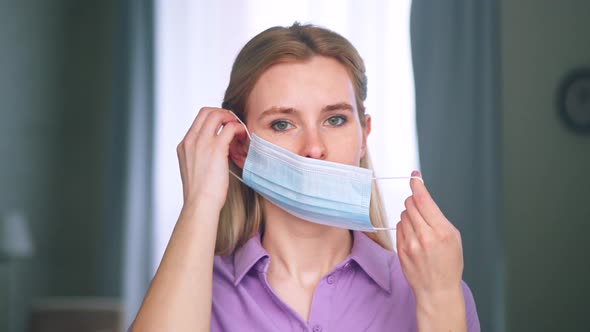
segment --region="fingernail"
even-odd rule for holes
[[[411,174],[411,176],[420,176],[420,172],[416,170],[414,170]]]

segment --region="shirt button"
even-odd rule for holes
[[[350,262],[346,263],[343,267],[346,269],[350,266]]]
[[[313,328],[313,332],[320,332],[322,331],[322,327],[319,325],[315,325]]]
[[[328,276],[327,278],[327,282],[328,284],[332,284],[336,281],[335,280],[334,274],[333,276],[332,274]]]

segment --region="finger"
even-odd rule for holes
[[[416,207],[414,201],[413,196],[411,196],[406,199],[404,203],[410,220],[414,230],[418,237],[419,236],[424,233],[430,231],[431,227],[424,219]]]
[[[198,132],[199,132],[208,114],[216,110],[222,110],[218,108],[206,107],[204,107],[199,110],[192,123],[183,140],[186,140],[191,138],[192,137],[196,137]]]
[[[401,213],[400,218],[400,223],[403,229],[404,234],[404,238],[408,241],[415,238],[416,236],[412,223],[406,210],[405,210]]]
[[[410,179],[410,185],[413,195],[413,200],[417,209],[427,224],[434,228],[436,225],[441,223],[441,220],[444,220],[444,216],[437,205],[432,198],[429,193],[424,184],[420,181],[416,179]],[[421,176],[419,172],[416,171],[412,173],[412,176]]]
[[[398,246],[398,253],[402,253],[399,256],[406,255],[409,257],[414,257],[419,252],[420,244],[418,239],[413,228],[411,221],[410,221],[406,211],[403,211],[401,215],[400,225],[403,232],[403,240]]]
[[[404,238],[403,229],[401,224],[401,220],[397,222],[395,228],[396,235],[396,239],[400,240],[399,239],[401,238],[402,239]]]
[[[246,137],[246,131],[245,127],[234,118],[234,121],[226,123],[219,135],[219,142],[225,146],[229,146],[229,145],[235,137],[242,139]]]
[[[229,111],[225,110],[217,110],[219,111],[210,112],[207,116],[199,132],[199,137],[203,137],[212,138],[218,136],[219,131],[222,125],[224,125],[230,122],[236,122],[237,120]]]
[[[396,224],[396,230],[395,228],[396,234],[396,248],[398,253],[400,252],[400,248],[403,243],[405,240],[403,232],[401,221]]]

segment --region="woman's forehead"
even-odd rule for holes
[[[302,61],[283,62],[272,66],[261,75],[254,86],[248,98],[246,106],[247,112],[260,113],[273,108],[290,108],[302,111],[312,109],[320,111],[330,106],[348,104],[356,111],[354,88],[348,72],[344,66],[334,59],[320,56],[314,56],[310,60]]]

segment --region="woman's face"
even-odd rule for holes
[[[287,62],[274,65],[264,72],[255,85],[246,103],[246,122],[250,131],[260,137],[301,156],[358,166],[366,151],[366,140],[371,128],[370,116],[366,115],[366,127],[362,128],[356,107],[354,88],[345,67],[332,58],[314,56],[311,60],[303,62]]]

